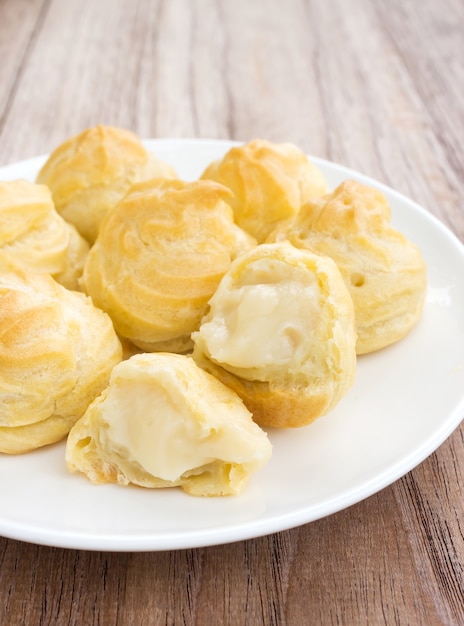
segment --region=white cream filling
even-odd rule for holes
[[[201,417],[192,415],[192,411],[183,395],[185,391],[173,375],[163,372],[149,382],[129,380],[113,386],[104,406],[103,419],[106,423],[101,435],[104,448],[115,450],[129,462],[135,462],[151,475],[169,481],[174,481],[187,473],[195,473],[196,469],[218,460],[227,463],[247,463],[247,469],[251,471],[260,467],[270,454],[270,446],[265,435],[252,421],[236,420],[236,406],[210,399],[201,405]]]
[[[264,370],[271,366],[284,366],[303,361],[310,350],[312,336],[320,310],[320,288],[314,275],[308,270],[281,262],[261,259],[248,268],[247,274],[236,287],[227,281],[222,283],[210,302],[210,312],[207,320],[201,326],[198,335],[204,343],[211,358],[218,363],[237,368],[252,368]]]

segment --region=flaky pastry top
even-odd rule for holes
[[[268,235],[279,223],[287,221],[296,215],[303,204],[313,197],[322,195],[328,191],[327,183],[319,170],[298,147],[290,143],[273,143],[259,138],[239,146],[231,148],[224,157],[210,164],[202,174],[202,178],[216,181],[231,189],[233,195],[227,199],[233,210],[236,222],[256,238],[262,244]]]
[[[70,289],[78,289],[78,283],[89,248],[88,243],[80,236],[75,227],[68,223],[56,212],[50,191],[45,185],[37,185],[26,180],[0,181],[0,271],[5,271],[18,269],[38,273],[50,274],[61,284]]]
[[[91,243],[95,241],[101,221],[108,210],[117,203],[134,183],[156,177],[175,177],[174,169],[147,151],[139,138],[134,133],[120,128],[100,125],[88,129],[58,146],[49,157],[41,169],[37,177],[37,182],[45,184],[51,189],[57,211],[69,222],[75,225],[79,232]]]

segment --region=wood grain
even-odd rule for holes
[[[144,137],[203,137],[247,140],[259,136],[275,141],[292,141],[311,154],[337,161],[381,180],[425,206],[464,242],[464,4],[461,0],[423,0],[419,5],[412,0],[330,0],[254,0],[98,0],[0,0],[0,165],[47,152],[73,134],[99,122],[130,128]],[[207,548],[155,553],[108,553],[57,549],[0,538],[0,624],[53,624],[60,625],[157,624],[376,625],[464,625],[464,430],[462,425],[433,455],[399,481],[361,503],[311,524],[258,539]]]

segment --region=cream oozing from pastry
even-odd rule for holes
[[[161,366],[157,369],[156,378],[145,379],[144,374],[139,370],[139,381],[130,376],[124,379],[120,376],[115,382],[101,407],[104,426],[99,432],[100,444],[104,450],[112,450],[127,462],[136,464],[149,474],[166,481],[173,481],[200,473],[210,464],[220,459],[227,463],[245,464],[249,472],[258,469],[270,454],[270,446],[263,445],[263,435],[252,421],[237,419],[237,405],[212,395],[201,401],[201,418],[192,419],[192,407],[185,395],[184,385],[179,379],[175,372]],[[122,375],[125,370],[129,373],[129,368],[123,364],[118,368]]]
[[[314,275],[305,269],[282,262],[265,258],[257,260],[248,267],[246,276],[236,285],[223,283],[210,301],[209,321],[202,324],[199,334],[207,347],[210,357],[219,364],[226,363],[228,368],[250,368],[253,372],[251,378],[265,380],[276,367],[304,362],[311,349],[311,338],[320,308],[320,288]]]

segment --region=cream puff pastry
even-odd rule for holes
[[[49,189],[43,185],[37,185],[25,180],[0,181],[0,271],[4,271],[20,269],[26,271],[49,274],[68,289],[78,289],[78,280],[82,273],[89,246],[72,225],[67,223],[55,210]]]
[[[233,210],[235,219],[238,225],[255,237],[258,243],[262,243],[268,235],[278,224],[294,217],[302,205],[313,197],[325,194],[328,190],[327,184],[322,174],[300,149],[290,143],[272,143],[258,138],[243,145],[231,148],[223,158],[209,165],[202,175],[202,178],[216,181],[231,189],[233,195],[227,200]]]
[[[174,169],[148,152],[135,134],[124,129],[100,125],[89,129],[69,139],[55,149],[42,167],[37,177],[37,182],[45,184],[51,189],[56,209],[66,220],[74,225],[86,240],[92,244],[95,240],[103,217],[125,194],[134,183],[156,177],[175,177]]]
[[[308,249],[318,254],[329,256],[335,261],[340,270],[355,305],[358,354],[368,353],[387,346],[403,338],[417,322],[421,316],[427,288],[426,266],[418,247],[392,227],[390,206],[384,194],[376,189],[352,180],[347,180],[338,186],[333,193],[307,203],[289,226],[279,229],[269,237],[273,241],[286,239],[296,247]]]
[[[234,223],[231,210],[224,200],[230,193],[227,189],[211,181],[198,181],[189,183],[179,180],[158,179],[134,185],[128,193],[106,217],[101,226],[99,235],[87,258],[82,281],[83,288],[92,298],[96,304],[110,315],[119,334],[145,351],[187,352],[191,348],[191,332],[197,329],[210,298],[234,256],[255,245],[255,241]]]
[[[193,357],[198,364],[238,393],[259,425],[274,427],[299,427],[332,410],[353,384],[356,370],[354,315],[353,304],[337,267],[331,259],[283,244],[262,244],[234,261],[209,303],[209,311],[203,319],[198,332],[193,334],[194,346]]]
[[[107,384],[112,367],[122,359],[121,346],[109,317],[93,305],[90,299],[81,293],[67,290],[47,275],[19,272],[0,274],[0,452],[12,454],[26,452],[57,441],[66,436],[72,426],[84,413],[90,403]]]
[[[75,424],[68,437],[66,449],[66,463],[71,472],[82,471],[93,483],[133,484],[148,488],[179,487],[190,494],[198,496],[223,496],[242,492],[251,474],[261,468],[270,459],[272,448],[267,435],[254,423],[250,414],[236,394],[197,366],[190,357],[166,353],[136,355],[116,366],[113,370],[108,387],[90,406],[83,417]]]

